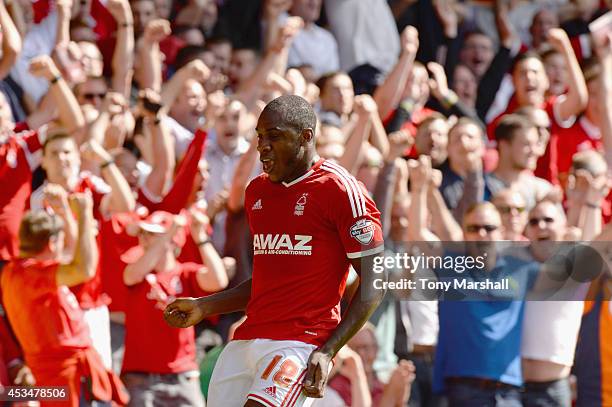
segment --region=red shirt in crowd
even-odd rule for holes
[[[130,236],[125,229],[130,224],[141,220],[137,213],[133,212],[127,212],[125,213],[117,213],[112,215],[101,223],[100,231],[101,239],[101,254],[100,258],[101,278],[104,293],[112,299],[108,309],[112,312],[123,312],[126,310],[127,292],[127,288],[123,282],[123,272],[127,264],[121,260],[121,255],[133,247],[139,244],[137,236]]]
[[[28,199],[31,193],[32,173],[38,165],[40,160],[38,156],[42,146],[38,133],[34,131],[28,131],[8,137],[0,142],[0,183],[2,187],[2,194],[0,194],[0,259],[7,261],[18,254],[18,232],[20,223],[26,208]]]
[[[177,263],[177,267],[173,270],[161,273],[149,273],[141,283],[128,287],[128,294],[126,304],[126,325],[125,350],[122,372],[143,372],[163,374],[178,373],[197,370],[194,328],[178,329],[169,326],[164,320],[163,313],[165,307],[178,297],[200,297],[208,294],[199,287],[196,276],[197,271],[204,266],[194,263]]]
[[[69,386],[69,400],[64,402],[41,403],[41,405],[66,406],[77,407],[82,377],[87,377],[95,397],[100,400],[114,401],[124,404],[129,400],[118,378],[111,372],[106,371],[100,357],[92,347],[88,328],[81,309],[74,295],[66,285],[58,286],[56,278],[58,263],[54,261],[40,261],[33,259],[16,259],[8,264],[2,272],[1,282],[4,306],[14,332],[22,347],[26,362],[35,377],[37,386]]]
[[[326,341],[340,321],[340,301],[344,291],[351,260],[382,251],[383,240],[379,213],[363,185],[339,165],[322,159],[309,171],[301,177],[289,183],[272,183],[265,173],[251,181],[246,191],[245,205],[253,238],[254,260],[251,298],[246,311],[247,319],[236,331],[234,339],[248,340],[253,339],[296,340],[320,346]]]
[[[86,309],[96,308],[110,303],[110,299],[102,292],[101,263],[99,261],[94,277],[87,282],[71,288],[75,295],[81,308]],[[81,172],[78,184],[73,192],[80,193],[87,191],[91,192],[93,200],[93,216],[99,226],[103,223],[104,217],[101,211],[101,203],[105,195],[111,192],[111,188],[102,179],[87,172]],[[43,207],[43,201],[44,197],[43,193],[44,185],[32,193],[30,201],[32,209],[39,209]],[[101,234],[99,233],[97,237],[98,250],[101,252],[101,258],[104,254],[101,249]]]
[[[12,384],[9,378],[8,371],[12,364],[22,359],[22,352],[20,347],[13,335],[8,323],[4,317],[0,317],[0,355],[2,360],[0,362],[0,386],[10,386]]]

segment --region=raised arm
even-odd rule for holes
[[[161,52],[159,48],[159,42],[171,34],[170,23],[166,20],[159,19],[150,21],[146,26],[142,38],[139,40],[137,50],[138,54],[139,70],[138,84],[141,89],[152,89],[157,92],[161,92],[162,80],[162,67]]]
[[[601,123],[598,124],[600,129],[604,146],[604,154],[609,170],[612,169],[612,35],[607,37],[607,41],[596,48],[602,50],[599,55],[602,69],[600,76],[601,89],[599,102],[602,107],[600,117]]]
[[[57,0],[56,5],[58,15],[56,31],[56,38],[55,47],[65,47],[69,44],[70,40],[70,25],[72,4],[73,4],[72,0]]]
[[[148,111],[146,107],[150,104],[159,104],[160,100],[160,95],[150,89],[141,91],[139,106],[144,118],[143,122],[145,127],[151,134],[153,158],[151,173],[147,177],[144,186],[148,192],[158,197],[163,197],[169,188],[170,182],[174,173],[175,163],[174,143],[166,127],[163,122],[164,112]],[[143,103],[146,99],[150,103]]]
[[[189,63],[177,71],[168,82],[165,83],[161,94],[161,103],[166,111],[170,109],[172,105],[183,88],[184,84],[190,79],[196,80],[203,84],[210,76],[210,70],[201,60],[194,60]]]
[[[574,53],[569,39],[565,31],[559,28],[554,28],[549,30],[548,40],[562,55],[566,66],[568,70],[568,91],[557,107],[560,120],[565,121],[580,114],[586,107],[588,100],[588,92],[584,78],[578,62]]]
[[[399,58],[396,64],[384,81],[376,90],[374,94],[374,99],[378,107],[378,111],[381,118],[385,119],[398,105],[414,62],[419,45],[418,33],[415,27],[409,26],[404,29],[401,35],[401,40],[402,50]]]
[[[22,42],[21,37],[6,8],[4,1],[0,2],[0,26],[2,37],[2,58],[0,61],[0,79],[4,79],[9,73],[17,59],[22,47]]]
[[[275,43],[266,51],[265,55],[255,70],[252,76],[245,81],[236,92],[236,97],[244,103],[248,110],[250,110],[259,97],[261,89],[264,85],[269,75],[274,69],[278,61],[288,50],[294,37],[303,26],[303,21],[298,17],[289,17],[283,27],[279,28],[279,32]]]
[[[173,222],[169,229],[164,233],[155,236],[152,244],[144,252],[140,258],[126,267],[123,273],[123,281],[125,285],[130,286],[138,284],[143,281],[148,274],[153,271],[156,266],[166,252],[168,246],[179,229],[185,227],[186,221],[182,215],[174,216]]]
[[[423,155],[417,161],[413,160],[409,161],[411,203],[409,211],[409,218],[410,220],[408,228],[411,239],[418,241],[436,241],[441,240],[429,229],[428,222],[428,214],[427,199],[433,176],[430,157]]]
[[[98,165],[103,179],[111,187],[111,191],[103,200],[101,205],[103,213],[129,212],[135,210],[135,200],[129,185],[116,165],[111,155],[95,140],[91,140],[83,145],[81,152],[83,157]]]
[[[108,0],[106,7],[113,16],[117,24],[117,35],[116,44],[112,60],[112,81],[111,86],[113,90],[128,98],[131,86],[131,81],[133,73],[134,55],[134,29],[133,18],[130,6],[128,0]]]
[[[93,216],[93,201],[91,195],[87,193],[85,194],[76,194],[70,197],[70,205],[77,217],[78,229],[77,248],[72,262],[66,265],[60,265],[57,270],[56,279],[58,285],[74,286],[86,282],[94,276],[97,267],[99,254],[95,237],[95,222]]]
[[[227,209],[231,212],[238,212],[243,208],[246,188],[256,165],[259,155],[257,149],[257,137],[253,137],[251,141],[250,146],[246,153],[242,155],[237,165],[229,192],[229,196],[227,202]]]
[[[363,144],[367,139],[371,129],[370,111],[376,109],[376,105],[368,102],[372,99],[366,95],[360,95],[355,97],[354,110],[357,116],[356,122],[345,143],[345,150],[343,155],[339,160],[339,164],[348,170],[350,173],[355,174],[357,170],[361,155]]]
[[[79,104],[67,83],[63,79],[59,70],[49,56],[43,55],[33,58],[30,64],[30,73],[34,76],[47,79],[50,83],[50,91],[52,96],[56,103],[59,118],[66,130],[70,133],[80,130],[84,127],[85,123]]]
[[[58,185],[49,183],[44,188],[44,198],[45,204],[49,206],[64,222],[64,244],[61,263],[68,264],[73,260],[77,246],[78,230],[78,225],[71,210],[67,192],[64,188]]]
[[[190,211],[191,215],[191,234],[198,248],[205,267],[200,270],[196,276],[200,288],[208,292],[214,292],[222,290],[228,286],[229,282],[228,276],[223,261],[214,247],[206,231],[209,225],[209,220],[207,216],[196,208],[192,207]]]

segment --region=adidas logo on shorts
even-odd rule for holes
[[[257,210],[262,209],[262,206],[261,199],[258,199],[252,207],[252,210]]]
[[[276,388],[275,386],[271,386],[266,388],[265,387],[264,392],[267,394],[273,397],[276,397]]]

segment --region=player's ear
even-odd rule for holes
[[[309,128],[307,128],[302,130],[301,135],[302,139],[307,143],[308,143],[314,140],[314,133],[313,129]]]

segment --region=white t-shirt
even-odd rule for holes
[[[41,55],[50,55],[54,48],[55,44],[58,19],[56,11],[52,11],[47,17],[38,24],[32,26],[25,36],[23,40],[22,50],[11,70],[10,75],[26,94],[30,95],[37,104],[47,92],[49,85],[47,80],[33,76],[29,71],[29,66],[32,59]]]
[[[368,63],[386,73],[392,69],[396,62],[400,52],[400,39],[392,13],[386,0],[325,0],[325,7],[331,32],[336,39],[339,48],[340,66],[343,71],[348,71],[357,66]]]
[[[288,66],[299,66],[307,64],[312,67],[317,76],[339,70],[339,65],[338,46],[332,34],[328,31],[314,24],[299,31],[292,43],[288,56]]]
[[[526,301],[522,332],[521,356],[525,358],[551,362],[567,366],[573,366],[574,354],[584,306],[583,301]]]
[[[419,345],[436,346],[439,330],[438,307],[438,302],[434,300],[432,301],[411,300],[400,302],[403,309],[402,316],[407,314],[410,326],[410,339],[411,343]]]

